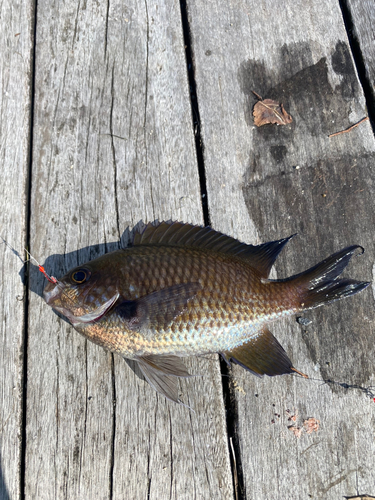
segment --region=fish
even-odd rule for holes
[[[137,363],[145,378],[154,389],[173,402],[179,403],[178,378],[191,376],[183,362],[185,356],[219,353],[228,364],[233,363],[240,365],[257,376],[271,376],[298,373],[285,351],[269,329],[269,324],[278,319],[306,311],[358,293],[365,289],[370,283],[339,277],[355,253],[363,253],[364,249],[358,245],[348,246],[307,270],[285,279],[269,279],[270,271],[278,255],[293,236],[254,246],[242,242],[208,227],[197,226],[186,223],[169,221],[146,225],[143,230],[135,231],[132,245],[103,255],[71,270],[63,278],[50,280],[45,286],[43,295],[47,304],[66,317],[78,332],[94,343]]]

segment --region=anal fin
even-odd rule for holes
[[[283,348],[267,327],[263,327],[254,338],[242,345],[223,353],[224,357],[233,361],[258,376],[266,375],[271,376],[294,373],[296,372],[291,362]]]

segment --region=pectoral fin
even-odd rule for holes
[[[144,355],[146,356],[137,357],[136,360],[144,376],[148,382],[155,390],[163,395],[170,400],[177,403],[181,403],[178,396],[178,377],[189,377],[191,376],[180,358],[175,356],[157,355]]]
[[[234,362],[242,366],[256,375],[259,376],[267,375],[272,376],[292,373],[297,371],[293,367],[291,362],[283,348],[267,327],[263,327],[255,337],[244,344],[222,354],[226,360],[230,359]]]

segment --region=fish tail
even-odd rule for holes
[[[304,272],[291,278],[294,282],[299,292],[301,310],[312,309],[355,294],[365,289],[371,283],[347,279],[338,279],[341,274],[348,264],[354,253],[360,248],[362,254],[364,250],[361,246],[353,245],[342,250],[332,255],[318,264]]]

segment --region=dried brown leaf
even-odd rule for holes
[[[267,124],[271,124],[284,125],[288,124],[292,122],[292,118],[285,110],[282,103],[278,103],[278,102],[271,99],[265,99],[263,100],[259,100],[255,105],[253,109],[254,123],[257,127]]]

